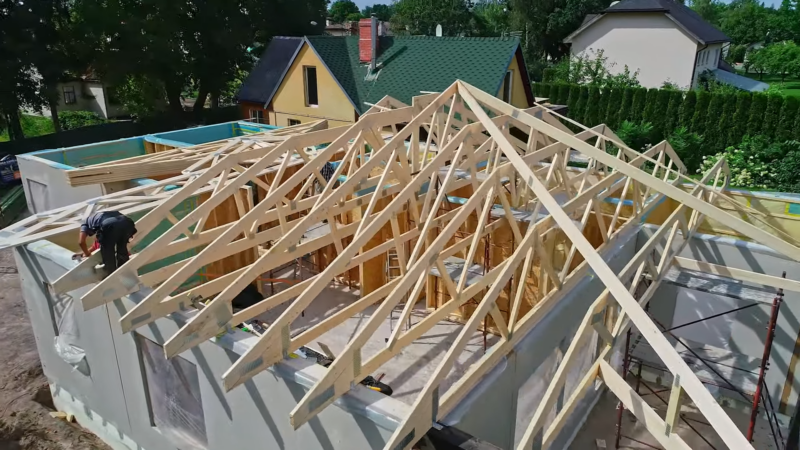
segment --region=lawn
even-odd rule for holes
[[[23,115],[21,117],[21,124],[25,138],[39,136],[53,133],[55,132],[53,124],[51,119],[46,117],[31,115]],[[0,133],[0,142],[9,141],[8,130],[3,130]]]
[[[800,98],[800,79],[795,77],[787,76],[784,82],[784,92],[786,95]],[[764,74],[762,79],[759,78],[759,74],[753,73],[746,74],[742,72],[737,72],[741,75],[773,85],[781,83],[781,77],[778,75]]]

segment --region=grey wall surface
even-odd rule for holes
[[[516,347],[514,352],[483,379],[476,388],[448,418],[459,429],[504,448],[514,448],[521,438],[542,398],[563,354],[567,349],[587,309],[603,291],[604,285],[590,272],[571,293],[562,298],[521,341]],[[590,386],[587,396],[576,409],[553,444],[552,449],[565,448],[582,423],[600,392]],[[616,248],[606,260],[614,271],[620,271],[636,252],[636,232],[633,230],[620,237]],[[563,398],[568,398],[588,367],[582,363],[568,374]],[[585,361],[590,361],[595,353],[593,341],[578,352]],[[550,417],[555,417],[555,410]]]
[[[65,171],[70,169],[71,167],[31,155],[18,155],[18,161],[22,182],[30,213],[38,213],[73,204],[103,195],[102,185],[94,185],[74,187],[69,185]]]
[[[688,244],[680,256],[706,262],[780,277],[784,270],[788,279],[800,280],[800,264],[762,245],[723,237],[697,234]],[[759,305],[681,330],[684,337],[697,339],[705,337],[713,342],[700,342],[716,346],[724,344],[726,349],[761,359],[771,307],[766,305]],[[778,320],[766,380],[773,403],[778,407],[790,369],[797,373],[796,361],[792,360],[800,327],[800,293],[786,291]],[[657,292],[651,301],[651,311],[654,317],[667,327],[678,325],[687,322],[673,323],[673,318],[697,316],[704,317],[751,303],[730,298],[691,292],[697,301],[692,302],[685,298],[677,303],[678,307],[689,308],[691,311],[676,311],[676,298],[687,293],[685,289],[665,284]],[[800,380],[793,376],[788,382],[792,387],[786,403],[788,409],[781,406],[780,413],[792,414],[800,389]],[[655,229],[645,226],[639,237],[641,246]],[[769,287],[754,285],[763,288]]]
[[[256,376],[250,381],[228,393],[223,390],[221,376],[236,359],[248,335],[238,333],[222,344],[230,344],[226,350],[221,344],[206,342],[181,355],[197,367],[209,449],[246,448],[289,449],[359,449],[382,448],[396,425],[397,417],[407,414],[407,407],[398,401],[359,386],[299,429],[293,430],[289,422],[289,413],[306,392],[308,387],[324,368],[309,361],[289,360]],[[55,329],[49,305],[74,299],[75,303],[89,287],[80,289],[58,299],[52,298],[44,282],[51,283],[75,264],[69,251],[46,241],[15,248],[15,256],[22,281],[23,289],[45,374],[53,387],[67,391],[128,436],[132,437],[141,448],[150,450],[184,448],[168,440],[151,421],[141,362],[134,335],[121,333],[118,323],[120,316],[147,293],[141,292],[86,312],[76,303],[73,311],[80,330],[76,345],[85,349],[89,375],[75,371],[54,350]],[[135,332],[161,345],[179,329],[175,319],[161,319],[149,326]]]

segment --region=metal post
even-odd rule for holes
[[[775,330],[776,323],[783,295],[783,289],[779,289],[773,301],[772,310],[767,330],[761,365],[760,366],[759,375],[755,393],[753,398],[753,402],[747,436],[748,441],[752,443],[754,432],[755,424],[758,414],[758,409],[761,396],[762,384],[764,383],[765,373],[768,368],[769,359]],[[786,272],[784,271],[781,277],[785,278]]]

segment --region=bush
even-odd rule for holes
[[[666,116],[664,120],[664,133],[667,135],[671,134],[675,129],[679,127],[679,122],[680,110],[684,100],[684,92],[676,90],[671,92],[670,93],[669,104],[666,112]]]
[[[784,100],[783,96],[773,94],[768,96],[767,106],[763,121],[761,132],[764,135],[773,137],[777,129],[780,118],[780,112],[783,106]]]
[[[642,122],[650,122],[652,125],[655,121],[656,106],[658,101],[659,90],[655,88],[650,88],[647,92],[645,99],[645,103],[644,108],[642,115]]]
[[[701,134],[705,134],[705,124],[707,117],[708,108],[711,98],[711,94],[705,91],[699,91],[697,95],[697,100],[694,111],[690,128],[690,131]]]
[[[667,113],[672,92],[671,90],[662,89],[657,91],[656,100],[652,117],[650,121],[653,125],[654,141],[661,141],[671,130],[666,130],[666,121]]]
[[[708,147],[703,145],[703,137],[695,133],[689,131],[687,127],[681,126],[674,130],[667,138],[667,140],[673,148],[678,156],[683,162],[687,169],[690,173],[696,170],[700,167],[703,160],[704,152]]]
[[[575,111],[570,112],[572,118],[579,123],[583,123],[585,112],[587,105],[589,97],[589,87],[585,85],[580,87],[579,91],[580,93],[576,104]]]
[[[771,141],[769,136],[760,135],[753,137],[746,136],[740,145],[728,147],[725,151],[709,157],[705,157],[702,166],[697,172],[703,172],[713,166],[720,157],[725,157],[731,172],[731,186],[760,189],[775,189],[783,191],[797,191],[800,186],[800,142],[792,140],[781,143]]]
[[[606,123],[606,119],[607,111],[612,89],[607,87],[601,89],[598,105],[598,111],[597,124]]]
[[[580,86],[576,84],[571,84],[569,94],[567,102],[568,110],[571,117],[572,113],[576,110],[577,105],[580,95]]]
[[[616,133],[622,141],[628,145],[631,148],[638,151],[644,150],[651,145],[651,137],[653,129],[652,124],[645,122],[640,122],[636,123],[629,121],[623,121]],[[609,153],[616,154],[618,149],[614,146],[610,146]]]
[[[746,133],[751,136],[755,136],[760,133],[764,122],[764,116],[766,112],[768,100],[768,96],[766,94],[756,93],[753,96],[749,113],[748,123]]]
[[[623,100],[623,91],[627,90],[623,88],[614,88],[607,94],[609,99],[606,106],[604,123],[613,129],[617,127],[620,110]]]
[[[624,121],[629,120],[632,108],[633,99],[636,89],[627,87],[622,89],[622,99],[619,110],[614,122],[614,128],[615,128]]]
[[[630,115],[629,116],[629,120],[632,122],[639,122],[642,120],[645,107],[645,103],[647,94],[647,89],[643,88],[636,88],[633,97]]]
[[[562,105],[567,104],[569,96],[570,89],[570,85],[565,83],[560,83],[558,86],[558,93],[557,97],[558,101],[558,104]]]
[[[715,149],[722,149],[726,148],[728,140],[728,131],[732,125],[733,119],[736,109],[737,100],[738,96],[730,95],[724,95],[724,102],[722,112],[717,125],[718,129],[716,141],[711,147]]]
[[[683,102],[681,106],[680,115],[679,125],[690,129],[695,109],[697,96],[696,91],[692,91],[687,92]]]
[[[550,67],[551,68],[547,68],[543,69],[542,74],[542,82],[546,83],[550,83],[554,81],[555,81],[555,74],[556,70],[554,68]]]
[[[107,122],[95,113],[88,111],[65,111],[60,113],[59,114],[59,119],[63,130],[71,130],[82,127],[105,123]]]
[[[747,127],[749,119],[749,114],[752,96],[749,92],[742,92],[737,95],[735,110],[728,133],[727,142],[730,146],[741,141],[747,132]]]
[[[598,124],[599,116],[599,106],[600,92],[599,87],[593,86],[589,88],[589,97],[586,104],[586,109],[584,114],[583,123],[585,126],[592,127]]]
[[[720,150],[725,148],[721,142],[725,142],[722,138],[722,131],[719,126],[721,117],[723,113],[724,100],[728,96],[720,94],[712,94],[709,103],[708,110],[705,116],[705,122],[702,126],[704,139],[708,146],[713,150]]]
[[[782,110],[781,109],[780,120],[775,135],[779,141],[785,141],[793,139],[794,130],[792,128],[794,122],[800,108],[800,100],[796,97],[787,97],[784,102]]]

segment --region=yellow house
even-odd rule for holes
[[[279,126],[286,126],[327,118],[330,127],[346,125],[354,122],[374,103],[388,95],[408,104],[422,91],[439,92],[461,79],[518,107],[530,107],[534,101],[518,38],[380,37],[370,39],[371,24],[368,18],[361,22],[361,36],[275,37],[237,94],[243,118]],[[375,45],[375,68],[371,70],[373,41]]]

